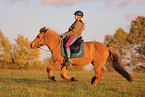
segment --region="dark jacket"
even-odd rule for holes
[[[65,36],[70,36],[72,38],[79,38],[81,36],[83,29],[83,27],[84,23],[80,20],[76,20],[69,28],[67,32],[64,33]]]

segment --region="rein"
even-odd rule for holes
[[[63,37],[60,36],[58,37],[59,41],[56,47],[52,49],[52,51],[57,48],[61,41],[61,38]],[[59,38],[60,38],[60,39],[59,40]]]
[[[44,51],[49,51],[51,50],[47,50],[40,47],[39,49],[40,49]]]
[[[59,41],[59,42],[55,48],[53,48],[52,51],[57,48],[61,41],[61,37],[62,39],[61,35],[58,37]],[[43,35],[43,36],[37,44],[44,38],[44,41],[46,45],[45,37],[45,34],[41,33],[39,33]],[[45,51],[51,51],[51,50],[47,50],[40,47],[38,48]],[[60,38],[60,39],[59,40],[59,38]]]

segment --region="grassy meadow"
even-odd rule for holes
[[[97,86],[93,87],[90,83],[91,83],[91,79],[94,75],[94,73],[93,72],[83,71],[68,71],[67,75],[69,76],[73,76],[77,77],[78,81],[76,82],[69,82],[65,80],[60,77],[60,73],[59,71],[55,71],[53,72],[56,77],[57,81],[58,82],[54,82],[52,81],[47,79],[47,75],[46,71],[32,70],[25,71],[17,70],[0,70],[0,97],[145,97],[145,74],[138,73],[132,74],[130,75],[133,77],[134,81],[130,84],[127,80],[117,73],[104,73],[101,80],[100,81]]]

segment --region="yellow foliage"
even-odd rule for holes
[[[30,67],[30,66],[34,65],[38,65],[36,66],[40,65],[41,61],[39,61],[39,58],[38,60],[40,53],[39,49],[35,50],[30,48],[30,40],[29,42],[28,38],[24,38],[24,36],[20,35],[17,36],[19,37],[15,40],[16,42],[16,44],[10,44],[9,40],[5,37],[1,31],[0,32],[0,56],[3,56],[0,58],[0,62],[2,60],[5,62],[10,64],[7,64],[7,68],[16,69],[29,69]]]

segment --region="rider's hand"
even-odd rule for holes
[[[63,35],[60,35],[61,38],[63,38]]]
[[[61,38],[65,37],[64,36],[64,34],[60,35]]]
[[[66,36],[63,34],[59,36],[62,38]]]

